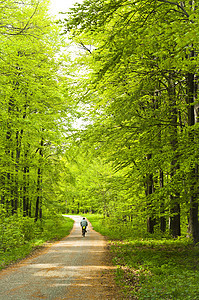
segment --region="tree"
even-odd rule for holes
[[[196,82],[198,57],[190,53],[196,53],[198,28],[198,14],[195,6],[187,1],[180,3],[161,0],[147,2],[139,0],[133,2],[128,0],[114,1],[85,1],[81,4],[76,4],[67,17],[66,21],[66,31],[70,31],[72,38],[86,49],[88,44],[92,45],[93,51],[87,51],[83,58],[92,72],[91,82],[89,87],[91,98],[90,105],[97,114],[98,119],[92,127],[92,140],[102,149],[117,168],[126,170],[127,175],[133,178],[139,169],[140,184],[148,185],[145,201],[145,208],[148,212],[150,223],[150,231],[153,232],[152,220],[170,217],[170,233],[175,237],[181,234],[180,229],[180,209],[187,207],[187,197],[191,197],[191,220],[195,223],[191,227],[194,243],[198,240],[197,192],[192,192],[197,190],[197,169],[195,163],[197,151],[193,142],[197,135],[197,124],[190,123],[190,111],[192,111],[192,119],[196,97],[195,90],[193,95],[193,87],[197,88]],[[157,176],[161,171],[161,182],[165,182],[164,186],[158,183]],[[189,139],[190,146],[188,150],[185,145]],[[185,169],[185,164],[189,159],[189,167]],[[184,192],[188,186],[188,195]],[[157,197],[161,195],[161,203]],[[145,158],[150,156],[149,161]],[[189,132],[192,136],[191,140]]]
[[[65,62],[61,67],[62,56],[58,58],[57,53],[63,44],[60,36],[58,27],[49,16],[46,1],[26,1],[21,2],[5,1],[1,4],[5,11],[1,10],[2,18],[2,25],[0,33],[2,37],[1,50],[1,92],[0,96],[1,106],[0,118],[2,127],[0,138],[0,154],[1,160],[0,164],[1,178],[1,203],[9,214],[20,214],[33,217],[37,220],[42,218],[42,210],[48,209],[50,205],[46,199],[46,194],[50,195],[49,188],[46,183],[54,172],[49,167],[55,168],[56,164],[52,162],[57,158],[65,138],[64,134],[70,127],[68,115],[73,109],[66,85],[67,69]]]

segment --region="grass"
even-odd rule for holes
[[[56,222],[56,227],[53,220],[47,220],[43,232],[32,239],[19,246],[10,248],[9,250],[0,252],[0,270],[26,257],[34,250],[40,247],[46,242],[51,241],[55,241],[59,240],[65,236],[67,236],[70,232],[73,226],[74,221],[72,219],[68,218],[59,218],[59,222]]]
[[[118,284],[122,287],[125,299],[149,299],[154,300],[159,299],[174,300],[189,300],[199,300],[199,249],[197,246],[193,246],[189,240],[185,238],[175,240],[167,238],[157,238],[153,236],[142,239],[140,238],[128,238],[124,240],[115,240],[115,233],[103,224],[101,215],[92,215],[87,217],[91,222],[95,230],[100,232],[104,235],[108,236],[113,256],[113,263],[117,266],[116,277]]]

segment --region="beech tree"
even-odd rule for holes
[[[0,203],[6,209],[8,216],[13,214],[34,217],[36,221],[42,218],[42,211],[53,206],[53,196],[56,203],[56,193],[52,191],[48,185],[57,167],[56,161],[63,143],[63,132],[69,129],[70,125],[68,116],[72,111],[71,107],[72,103],[66,87],[67,78],[66,63],[60,64],[62,60],[61,55],[58,59],[57,53],[63,45],[59,29],[48,13],[48,1],[29,1],[21,2],[11,1],[2,1],[1,6],[2,25],[0,30],[1,40],[1,63],[0,67],[1,77],[1,91],[0,95],[1,107],[0,117],[1,121],[0,147],[1,195]]]
[[[189,229],[195,243],[199,241],[198,226],[198,193],[197,148],[195,144],[197,137],[197,79],[198,73],[197,69],[198,59],[197,53],[198,19],[198,12],[195,3],[190,1],[178,2],[159,0],[149,2],[141,0],[131,1],[127,0],[111,1],[85,1],[81,4],[76,4],[65,20],[66,31],[70,33],[73,40],[86,50],[82,60],[92,72],[90,83],[90,105],[97,114],[98,118],[88,132],[90,137],[98,146],[100,153],[106,153],[108,159],[118,169],[123,169],[137,186],[145,192],[145,205],[144,209],[148,215],[148,231],[152,233],[156,224],[160,223],[161,229],[165,230],[165,221],[169,219],[170,232],[175,237],[181,234],[180,218],[182,209],[185,213],[189,209],[190,213],[187,217],[189,221]],[[139,183],[136,177],[139,172]]]

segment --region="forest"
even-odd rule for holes
[[[70,211],[83,211],[100,212],[113,221],[130,224],[136,228],[144,226],[145,230],[152,234],[157,231],[167,232],[175,238],[184,234],[192,237],[195,244],[199,242],[198,203],[198,100],[198,7],[194,1],[174,2],[164,0],[148,1],[119,1],[86,1],[82,4],[76,4],[62,24],[72,40],[83,50],[77,62],[85,69],[80,82],[80,100],[87,109],[87,126],[82,131],[78,141],[83,152],[79,160],[82,169],[74,171],[77,195],[69,196],[67,207]],[[90,162],[86,158],[82,162],[82,157],[85,153]]]
[[[82,214],[99,216],[104,227],[119,239],[136,237],[145,238],[159,237],[173,241],[178,241],[184,238],[187,243],[197,246],[199,242],[198,208],[199,200],[199,106],[198,98],[199,80],[199,10],[197,1],[191,0],[178,1],[162,0],[85,0],[81,3],[77,3],[58,20],[50,15],[48,0],[26,0],[20,1],[6,0],[0,2],[1,34],[0,55],[1,62],[0,99],[1,104],[0,117],[1,128],[0,137],[0,254],[5,256],[12,248],[27,245],[29,241],[45,238],[49,239],[56,236],[55,226],[66,228],[61,214]]]

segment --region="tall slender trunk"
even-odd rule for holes
[[[37,197],[36,201],[35,214],[35,221],[36,221],[40,218],[41,214],[41,207],[42,193],[42,189],[41,185],[42,181],[42,173],[41,168],[38,168],[37,175]]]
[[[39,154],[40,156],[38,164],[39,164],[37,172],[37,195],[35,211],[35,220],[36,222],[39,218],[42,219],[42,163],[43,151],[44,141],[42,137],[40,144]]]
[[[178,113],[177,109],[176,96],[175,87],[172,76],[171,78],[170,76],[168,83],[168,92],[170,108],[170,120],[171,124],[170,129],[170,141],[172,152],[173,157],[171,163],[171,173],[170,171],[171,182],[173,181],[175,182],[174,178],[178,169],[179,169],[178,156],[177,149],[178,151],[178,142],[177,121],[177,117]],[[180,195],[178,191],[174,188],[173,192],[170,196],[170,220],[169,224],[170,228],[170,232],[174,238],[181,235],[180,218]]]
[[[161,203],[160,204],[160,215],[161,213],[160,220],[160,230],[163,232],[167,231],[166,230],[166,218],[163,216],[162,216],[165,212],[165,206],[163,200],[164,199],[160,199]],[[164,173],[162,169],[160,169],[159,180],[160,189],[161,188],[163,188],[164,184]]]
[[[156,224],[156,219],[154,215],[151,201],[149,201],[148,206],[148,210],[147,227],[147,232],[152,233],[154,233],[154,227]],[[145,194],[146,192],[146,197],[150,197],[150,196],[154,191],[154,185],[153,178],[153,174],[147,174],[146,179],[146,187]],[[150,160],[152,156],[153,155],[149,154],[147,156],[147,160]]]
[[[199,192],[197,187],[198,179],[198,166],[196,163],[195,166],[191,169],[190,174],[190,202],[189,223],[189,233],[192,235],[194,244],[199,242],[199,232],[198,211],[198,198]],[[187,76],[187,93],[188,115],[188,126],[193,126],[197,121],[198,123],[198,115],[197,117],[198,110],[196,113],[197,118],[195,118],[194,107],[193,103],[195,102],[195,94],[196,90],[195,85],[195,77],[193,73],[188,73]],[[190,143],[194,143],[194,131],[190,131],[189,135]],[[190,57],[194,57],[194,51],[193,50]]]
[[[13,154],[13,148],[12,141],[13,143],[12,136],[12,126],[11,122],[13,114],[14,105],[14,101],[12,97],[11,97],[8,104],[8,115],[7,128],[6,135],[5,154],[6,162],[5,183],[5,187],[4,189],[5,191],[6,205],[8,213],[10,213],[14,214],[14,210],[13,191],[13,174],[12,170]]]
[[[17,129],[16,134],[16,146],[15,144],[16,149],[15,152],[16,152],[14,160],[14,187],[13,191],[14,203],[14,211],[16,214],[19,204],[19,191],[18,193],[19,187],[19,166],[20,162],[21,146],[21,142],[23,131],[21,131],[21,134]]]
[[[24,157],[25,163],[24,161],[25,165],[23,168],[23,215],[26,216],[31,216],[30,204],[29,193],[28,195],[29,185],[29,167],[26,165],[27,153],[25,153]]]

